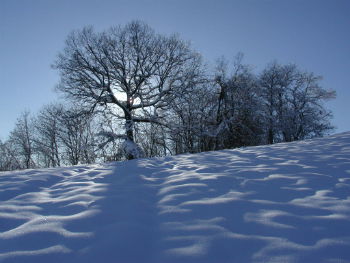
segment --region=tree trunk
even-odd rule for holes
[[[273,135],[273,130],[270,128],[268,131],[268,144],[273,144],[274,134]]]

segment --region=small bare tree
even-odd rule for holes
[[[125,133],[115,137],[125,138],[127,144],[131,145],[135,144],[134,131],[134,122],[157,123],[161,121],[156,113],[159,108],[166,106],[165,99],[173,94],[173,91],[179,87],[185,78],[189,76],[193,77],[193,73],[199,64],[200,60],[199,55],[191,50],[190,46],[176,36],[164,36],[156,34],[151,28],[138,21],[130,23],[123,27],[115,27],[101,33],[97,33],[91,28],[85,28],[80,31],[74,32],[68,37],[64,51],[59,56],[53,67],[60,71],[61,81],[58,89],[69,97],[81,103],[85,109],[90,111],[103,110],[108,110],[120,120],[124,121]],[[128,152],[127,159],[134,159],[137,154]]]
[[[324,101],[335,98],[336,93],[332,90],[328,90],[320,86],[321,77],[309,72],[301,71],[295,64],[281,65],[276,62],[272,63],[261,73],[259,81],[263,102],[263,108],[265,112],[265,116],[267,139],[267,143],[271,144],[275,142],[284,141],[294,141],[323,135],[334,128],[330,123],[331,113],[324,106]]]
[[[61,160],[59,148],[60,148],[59,137],[59,127],[60,125],[59,120],[59,116],[62,115],[63,110],[63,106],[59,104],[50,104],[43,107],[36,118],[35,125],[35,147],[40,154],[44,162],[45,167],[53,167],[61,165]]]
[[[12,131],[10,135],[9,142],[15,149],[21,159],[22,159],[23,167],[27,169],[35,167],[35,163],[33,159],[34,153],[34,135],[33,122],[28,111],[24,111],[21,115],[17,120],[15,127]]]
[[[75,165],[81,163],[94,163],[96,156],[95,157],[94,140],[94,134],[92,128],[92,116],[77,114],[79,110],[74,108],[68,108],[62,109],[61,113],[58,117],[59,126],[58,131],[58,135],[62,150],[64,159],[71,165]]]
[[[260,144],[262,135],[261,109],[261,103],[259,91],[256,78],[250,66],[243,64],[243,53],[238,53],[233,64],[232,73],[228,69],[229,63],[224,60],[218,61],[217,72],[215,77],[216,85],[218,89],[215,132],[216,141],[216,145],[215,149],[232,148],[243,146],[247,146]]]
[[[2,142],[0,139],[0,171],[6,171],[19,169],[23,169],[23,165],[19,159],[17,158],[20,156],[16,151],[12,144],[8,141]]]

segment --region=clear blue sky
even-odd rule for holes
[[[73,30],[91,24],[99,31],[114,25],[127,23],[134,19],[143,20],[160,33],[179,33],[183,39],[191,41],[193,45],[210,62],[223,55],[230,59],[240,52],[245,53],[245,62],[257,66],[257,71],[275,59],[282,63],[295,63],[302,68],[323,76],[322,86],[337,90],[337,100],[327,104],[334,114],[334,124],[338,127],[337,132],[350,131],[350,0],[345,0],[137,0],[0,0],[0,138],[5,139],[12,128],[16,119],[23,110],[35,112],[42,106],[58,97],[53,88],[58,82],[58,73],[50,68],[58,52],[62,50],[67,35]]]

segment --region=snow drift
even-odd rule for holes
[[[32,170],[0,173],[0,262],[72,262],[76,263],[83,262],[153,262],[158,263],[183,262],[350,262],[350,132],[324,138],[291,143],[283,143],[274,145],[153,159],[141,159],[126,162],[52,169]]]

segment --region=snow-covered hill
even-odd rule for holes
[[[53,169],[31,170],[0,173],[0,262],[46,262],[82,263],[95,262],[112,263],[144,262],[157,263],[180,262],[239,262],[350,262],[350,132],[320,139],[240,149],[154,159],[142,159],[126,162]]]

